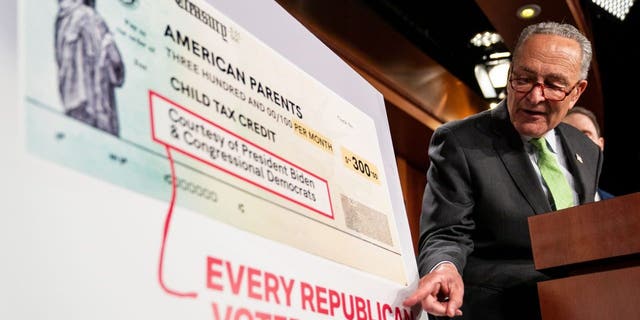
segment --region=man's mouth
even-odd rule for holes
[[[546,113],[542,111],[529,110],[525,109],[521,109],[523,112],[529,115],[534,116],[542,116],[546,115]]]

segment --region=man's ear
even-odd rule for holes
[[[571,100],[577,101],[583,92],[585,91],[588,84],[588,81],[583,79],[584,80],[580,80],[580,81],[576,86],[576,93],[573,99]]]
[[[604,142],[605,142],[603,137],[599,137],[598,139],[599,143],[598,144],[600,147],[601,151],[604,151]]]

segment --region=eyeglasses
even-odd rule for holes
[[[511,88],[520,93],[528,93],[533,90],[536,86],[540,86],[543,96],[546,100],[551,101],[563,101],[577,86],[581,80],[579,81],[567,91],[562,87],[557,86],[553,85],[546,85],[542,83],[535,81],[529,78],[519,78],[511,79],[510,77],[509,81]]]

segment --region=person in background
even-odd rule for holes
[[[418,266],[421,276],[417,289],[403,301],[406,307],[418,304],[431,315],[452,317],[459,316],[465,319],[540,319],[536,283],[549,278],[534,269],[527,219],[534,215],[594,201],[603,158],[600,149],[578,130],[561,122],[587,87],[587,77],[593,50],[590,41],[572,25],[552,22],[544,22],[524,28],[514,49],[506,97],[496,108],[456,121],[449,122],[439,127],[432,136],[429,147],[430,166],[427,173],[427,184],[424,192],[420,228]]]
[[[600,128],[595,115],[589,110],[580,106],[574,106],[567,114],[564,119],[563,122],[571,125],[581,131],[595,143],[602,150],[604,150],[604,139],[601,134]],[[596,195],[596,201],[612,198],[614,197],[613,195],[599,188],[598,187]]]

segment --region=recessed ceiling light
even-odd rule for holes
[[[531,19],[536,17],[540,14],[541,10],[541,6],[534,4],[528,4],[519,8],[516,13],[517,16],[522,19]]]

